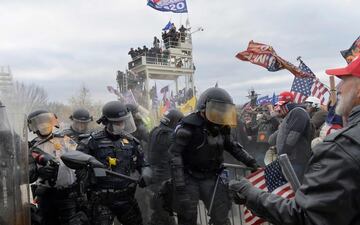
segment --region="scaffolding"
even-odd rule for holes
[[[187,91],[191,89],[193,94],[195,93],[194,76],[195,67],[193,62],[191,33],[186,32],[179,35],[179,38],[175,41],[169,38],[162,41],[158,50],[157,53],[151,53],[147,52],[135,57],[128,63],[128,67],[131,72],[143,78],[144,82],[144,93],[146,100],[146,108],[151,109],[150,92],[150,80],[169,80],[174,82],[176,93],[179,93],[179,77],[185,77],[185,90]]]

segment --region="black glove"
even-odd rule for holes
[[[233,198],[235,203],[241,205],[246,203],[246,198],[245,193],[249,188],[249,186],[252,186],[250,182],[245,178],[241,178],[240,180],[231,180],[229,183],[229,189],[232,193],[232,198]]]
[[[42,179],[47,180],[56,179],[57,177],[58,168],[48,165],[38,168],[37,173],[38,171],[38,176]]]
[[[253,163],[250,167],[252,168],[251,171],[251,173],[256,172],[260,167],[257,163]]]
[[[234,193],[233,195],[233,199],[235,204],[242,205],[246,203],[246,197],[243,195],[239,193]]]

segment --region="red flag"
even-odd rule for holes
[[[313,77],[313,75],[303,71],[294,65],[278,56],[273,47],[265,44],[250,41],[248,47],[246,51],[240,52],[235,56],[242,61],[248,61],[254,64],[259,65],[266,68],[267,70],[272,72],[281,70],[286,69],[291,72],[294,76],[299,77]]]

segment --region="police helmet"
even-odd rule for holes
[[[197,111],[205,112],[206,119],[213,123],[220,125],[236,126],[237,122],[236,115],[236,110],[235,105],[232,98],[227,91],[221,88],[216,87],[212,87],[204,91],[201,95],[199,99],[196,107]]]
[[[53,127],[59,127],[57,118],[55,114],[50,112],[46,110],[37,110],[32,112],[28,115],[27,120],[29,130],[35,133],[39,134],[43,136],[46,136],[52,133]]]
[[[93,119],[92,115],[91,117],[89,111],[83,108],[78,108],[80,109],[76,109],[69,118],[74,121],[83,122],[89,122],[93,120]]]
[[[114,134],[118,134],[121,132],[119,131],[115,131],[115,128],[117,128],[118,124],[121,124],[121,130],[122,130],[127,133],[132,133],[137,130],[131,113],[132,112],[129,112],[127,108],[124,104],[119,101],[113,101],[106,103],[103,107],[102,112],[102,116],[97,122],[97,123],[101,123],[107,126],[109,132],[113,133]]]
[[[178,123],[184,116],[182,112],[176,109],[172,109],[168,111],[167,110],[164,114],[164,116],[160,121],[161,123],[173,129],[175,128]]]

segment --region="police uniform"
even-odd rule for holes
[[[174,130],[167,126],[161,123],[161,124],[153,129],[150,133],[149,156],[149,162],[153,171],[153,176],[152,181],[153,183],[150,187],[151,191],[155,194],[151,202],[151,207],[153,211],[151,217],[150,224],[155,225],[168,225],[175,224],[174,219],[169,216],[169,213],[164,210],[160,201],[157,195],[160,189],[162,182],[166,180],[170,179],[170,164],[169,166],[170,156],[168,150],[171,144],[172,134]]]
[[[170,148],[172,169],[172,177],[175,183],[179,205],[178,220],[180,225],[196,225],[197,215],[197,207],[199,199],[203,201],[206,207],[209,209],[211,198],[215,185],[218,176],[221,171],[221,165],[223,162],[223,154],[224,150],[229,152],[233,157],[251,167],[256,167],[256,161],[247,152],[242,149],[241,145],[230,140],[230,127],[217,127],[209,124],[205,120],[199,113],[193,113],[183,119],[175,132],[174,142]],[[220,225],[231,224],[227,217],[231,205],[226,186],[222,181],[218,185],[211,215],[211,222],[216,225]]]
[[[89,137],[89,134],[87,134],[81,133],[76,131],[70,127],[69,129],[66,129],[60,134],[68,136],[70,138],[78,144],[79,144],[81,140]]]
[[[77,194],[77,190],[75,184],[76,178],[74,170],[71,169],[64,165],[60,157],[63,154],[70,151],[75,151],[76,147],[76,143],[68,137],[57,134],[53,134],[44,139],[36,138],[35,142],[30,150],[31,152],[35,149],[39,149],[44,152],[54,157],[55,160],[59,163],[55,183],[52,183],[47,180],[43,180],[36,174],[40,171],[42,166],[37,163],[36,168],[31,170],[30,178],[34,179],[35,177],[39,177],[36,182],[35,198],[38,203],[39,209],[42,219],[42,225],[55,225],[59,224],[64,225],[72,224],[76,225],[81,223],[77,213],[77,203],[75,198]],[[30,167],[34,167],[36,160],[31,160],[32,164]]]
[[[138,140],[130,135],[114,136],[104,129],[96,132],[93,132],[88,139],[81,141],[77,149],[78,150],[91,155],[108,167],[112,171],[126,175],[130,175],[137,170],[140,174],[142,169],[146,164]],[[121,178],[113,177],[102,177],[97,179],[95,184],[91,188],[90,198],[97,198],[100,200],[95,204],[108,208],[115,217],[124,225],[141,225],[142,223],[141,213],[137,202],[134,196],[136,189],[136,184],[130,181]],[[102,215],[102,212],[94,212],[91,219],[94,224],[112,224],[112,221],[108,221],[108,215]],[[93,206],[97,209],[100,207]]]

